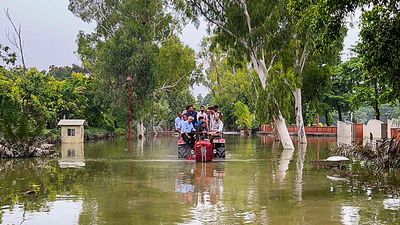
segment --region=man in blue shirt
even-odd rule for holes
[[[187,121],[182,122],[181,130],[181,134],[183,139],[187,144],[194,145],[194,135],[193,131],[195,131],[194,127],[192,121],[193,123],[194,118],[191,116],[189,116]]]

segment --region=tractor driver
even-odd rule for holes
[[[189,116],[187,121],[182,122],[181,129],[181,134],[183,139],[186,143],[187,144],[191,146],[194,146],[194,132],[192,131],[195,131],[193,124],[193,122],[194,118],[191,116]]]

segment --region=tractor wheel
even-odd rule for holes
[[[221,158],[225,158],[225,148],[222,146],[218,146],[216,149],[216,153],[217,157]]]
[[[184,145],[179,145],[178,148],[178,158],[186,159],[187,158],[186,149]]]

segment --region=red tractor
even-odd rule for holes
[[[187,144],[181,137],[178,141],[178,158],[186,159],[191,160],[195,160],[199,162],[207,162],[212,161],[214,154],[213,150],[213,146],[209,140],[207,139],[201,139],[195,142],[194,146],[190,145],[192,144]]]
[[[213,152],[213,146],[211,142],[207,139],[204,139],[197,141],[195,144],[194,150],[195,154],[195,158],[197,162],[208,162],[212,161],[214,155]]]
[[[225,158],[225,139],[220,136],[214,136],[211,141],[205,138],[201,138],[194,143],[194,145],[188,144],[181,138],[178,141],[178,158],[187,159],[206,162],[212,161],[213,157]]]

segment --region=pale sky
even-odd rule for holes
[[[15,23],[20,24],[22,28],[22,32],[24,43],[24,50],[27,66],[47,70],[50,65],[62,66],[76,64],[81,65],[78,57],[75,52],[77,51],[76,38],[79,30],[83,30],[87,32],[93,31],[94,25],[85,23],[71,13],[68,9],[68,0],[0,0],[0,43],[11,46],[6,36],[6,32],[11,32],[12,27],[5,17],[5,9],[8,9]],[[197,52],[200,50],[200,44],[203,37],[207,35],[206,30],[206,24],[203,22],[198,30],[190,24],[185,28],[180,36],[182,41]],[[358,40],[358,28],[350,28],[349,34],[345,40],[345,49],[347,49]],[[195,87],[193,91],[194,97],[201,93],[204,95],[207,91],[205,87]],[[343,54],[343,58],[347,58],[348,50]],[[357,19],[352,20],[357,22]]]

